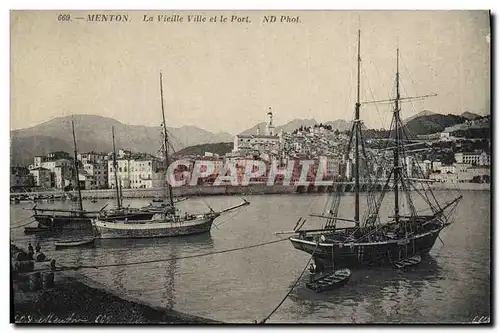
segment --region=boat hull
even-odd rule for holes
[[[38,214],[33,215],[35,219],[39,224],[39,226],[49,228],[55,228],[57,229],[70,227],[79,229],[80,228],[85,228],[91,226],[91,217],[87,216],[78,216],[60,215]]]
[[[334,262],[336,267],[349,268],[355,268],[393,265],[394,262],[410,256],[419,255],[423,256],[428,254],[434,245],[437,238],[442,228],[438,228],[423,234],[414,236],[406,241],[400,240],[366,243],[324,243],[320,242],[318,246],[314,241],[292,237],[290,239],[291,243],[297,249],[312,254],[316,262],[322,265],[326,268],[332,267]]]
[[[141,223],[110,222],[98,220],[94,221],[94,225],[98,236],[101,238],[147,238],[173,237],[204,233],[210,231],[213,222],[215,218],[213,217],[205,217],[189,221],[175,222],[165,222],[161,220]]]

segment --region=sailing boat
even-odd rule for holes
[[[440,204],[433,193],[428,180],[409,177],[407,158],[412,151],[407,149],[408,136],[400,117],[401,103],[414,97],[400,97],[399,48],[397,52],[396,79],[396,96],[392,99],[378,102],[390,102],[393,106],[393,114],[388,143],[392,146],[382,152],[393,151],[392,162],[387,166],[389,174],[382,191],[378,195],[374,190],[376,184],[371,184],[371,178],[367,177],[369,189],[367,199],[367,209],[362,219],[360,215],[360,168],[362,164],[369,171],[369,159],[366,153],[361,129],[360,110],[360,33],[358,29],[357,66],[357,100],[355,106],[355,119],[353,123],[346,158],[347,160],[354,140],[355,172],[355,203],[353,219],[338,216],[341,194],[333,198],[331,207],[325,214],[314,216],[326,219],[326,223],[322,229],[301,230],[304,223],[294,230],[295,235],[289,238],[295,248],[313,255],[315,263],[329,269],[334,265],[347,268],[392,265],[396,267],[406,259],[410,262],[417,262],[420,256],[428,254],[442,230],[451,223],[451,216],[461,199],[461,195],[446,203]],[[381,218],[380,210],[385,194],[392,187],[394,194],[393,215]],[[416,211],[412,197],[415,193],[419,195],[430,210],[429,214],[424,215]],[[400,194],[407,201],[410,212],[407,216],[400,213]],[[354,223],[353,227],[337,228],[336,221],[344,221]],[[363,153],[363,161],[360,157],[360,149]],[[384,160],[389,160],[388,156],[384,156]]]
[[[121,189],[121,183],[118,178],[117,172],[118,166],[116,158],[115,137],[114,130],[114,126],[112,126],[113,154],[113,167],[115,184],[116,194],[116,208],[107,210],[103,210],[100,215],[100,219],[109,221],[115,219],[125,219],[125,218],[133,220],[148,220],[152,218],[156,212],[145,209],[131,208],[127,207],[123,207],[123,199]]]
[[[108,221],[98,218],[92,221],[98,236],[102,238],[153,238],[178,236],[209,232],[214,220],[223,213],[234,210],[238,208],[250,204],[245,200],[239,204],[217,212],[210,208],[209,212],[198,214],[190,214],[186,212],[182,214],[176,209],[171,185],[168,181],[167,169],[170,164],[168,150],[169,146],[168,137],[166,126],[163,98],[162,75],[160,72],[160,89],[162,116],[163,148],[165,163],[165,181],[166,183],[164,197],[168,200],[171,210],[164,210],[157,213],[149,220],[116,219],[111,221]]]
[[[90,226],[91,218],[94,218],[100,212],[95,212],[85,211],[83,208],[81,191],[79,181],[78,169],[77,150],[74,122],[72,120],[72,131],[74,146],[74,178],[77,194],[78,209],[76,210],[53,209],[39,208],[36,206],[33,208],[35,221],[39,222],[39,227],[46,228],[61,228],[68,225],[84,227],[85,226]]]

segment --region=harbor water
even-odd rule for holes
[[[25,235],[22,228],[11,228],[11,242],[26,247],[28,243],[40,242],[43,251],[59,263],[68,266],[85,265],[118,264],[114,267],[80,270],[82,274],[114,290],[151,304],[221,321],[235,323],[248,323],[261,320],[271,312],[291,288],[307,263],[309,255],[294,249],[289,241],[237,251],[195,258],[175,259],[182,257],[246,246],[287,237],[274,232],[292,230],[300,216],[308,218],[304,228],[318,228],[325,222],[307,215],[321,213],[325,207],[327,194],[304,195],[257,195],[246,197],[252,204],[216,219],[210,233],[192,236],[157,239],[98,239],[94,248],[73,248],[55,251],[54,240],[80,236],[75,232],[66,231],[59,235]],[[442,231],[429,256],[423,258],[421,263],[404,271],[392,269],[353,270],[351,279],[344,288],[324,293],[315,293],[304,287],[308,277],[305,273],[294,290],[268,322],[275,323],[443,323],[470,322],[477,318],[490,316],[490,252],[491,240],[490,191],[463,191],[463,199],[456,210],[454,223]],[[177,205],[182,212],[204,212],[209,204],[216,211],[239,203],[241,198],[234,196],[192,197]],[[19,225],[20,221],[32,215],[32,203],[11,204],[11,226]],[[354,198],[352,193],[346,193],[340,208],[340,216],[348,217],[353,215]],[[38,203],[39,207],[71,208],[74,203],[68,202]],[[85,210],[98,210],[109,201],[100,200],[95,203],[84,201]],[[124,200],[126,205],[141,207],[150,203],[147,199]],[[122,264],[156,259],[171,259],[167,261],[127,266]],[[383,214],[390,215],[393,197],[388,193]],[[436,195],[441,202],[452,200],[448,192],[437,191]],[[421,200],[416,203],[417,210],[424,208]]]

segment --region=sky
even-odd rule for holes
[[[459,114],[469,111],[484,115],[490,113],[490,24],[488,11],[288,11],[260,12],[256,11],[224,12],[160,11],[68,12],[73,18],[72,22],[58,21],[59,11],[12,11],[11,18],[11,129],[30,127],[57,117],[75,114],[89,114],[110,117],[127,124],[156,126],[161,123],[159,75],[162,71],[167,125],[171,127],[196,126],[212,132],[222,131],[236,134],[265,120],[269,106],[273,110],[275,125],[281,125],[295,118],[313,118],[320,122],[353,118],[356,86],[356,58],[357,30],[361,29],[361,101],[387,99],[393,91],[396,68],[396,48],[400,49],[400,66],[403,97],[436,93],[438,96],[403,104],[403,119],[425,109],[433,112]],[[361,107],[361,117],[368,127],[381,128],[390,126],[390,105],[376,104]],[[129,22],[88,22],[88,14],[128,14]],[[263,23],[265,15],[298,17],[298,22]],[[183,17],[183,22],[157,22],[157,15],[174,16]],[[187,22],[188,16],[197,14],[206,17],[207,22]],[[249,22],[229,22],[233,15],[243,19],[248,16]],[[143,22],[143,15],[152,16],[155,22]],[[219,22],[221,15],[228,18],[228,22]],[[218,22],[210,23],[210,17],[217,17]]]

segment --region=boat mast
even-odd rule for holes
[[[396,146],[394,152],[394,193],[395,197],[394,202],[394,210],[395,222],[398,223],[399,221],[399,196],[398,185],[400,177],[400,173],[399,148],[400,141],[399,128],[399,118],[400,106],[399,102],[400,98],[399,75],[399,48],[397,48],[397,53],[396,84],[396,93],[394,113],[395,132],[395,136]]]
[[[83,209],[81,192],[79,182],[78,166],[77,153],[77,147],[75,133],[74,122],[72,119],[72,132],[74,144],[74,160],[75,174],[75,178],[78,194],[78,198],[80,214],[84,213],[83,212]]]
[[[170,204],[173,209],[174,205],[174,204],[172,188],[168,180],[168,175],[167,171],[170,164],[169,160],[168,151],[168,135],[166,127],[165,115],[164,108],[163,91],[162,82],[162,74],[160,71],[160,82],[161,104],[162,113],[163,131],[164,142],[165,164],[166,162],[165,171],[165,180],[168,190],[169,194],[169,198]]]
[[[120,186],[118,181],[117,170],[116,152],[115,143],[114,126],[112,126],[112,130],[113,148],[113,165],[114,173],[115,185],[117,197],[117,205],[118,209],[122,208],[121,200],[121,196],[119,186]]]
[[[360,30],[358,30],[358,40],[357,63],[357,98],[355,106],[355,214],[354,219],[357,228],[360,224],[360,220],[359,216],[360,214],[359,185],[359,153],[360,119],[360,65],[361,61],[360,52]]]

